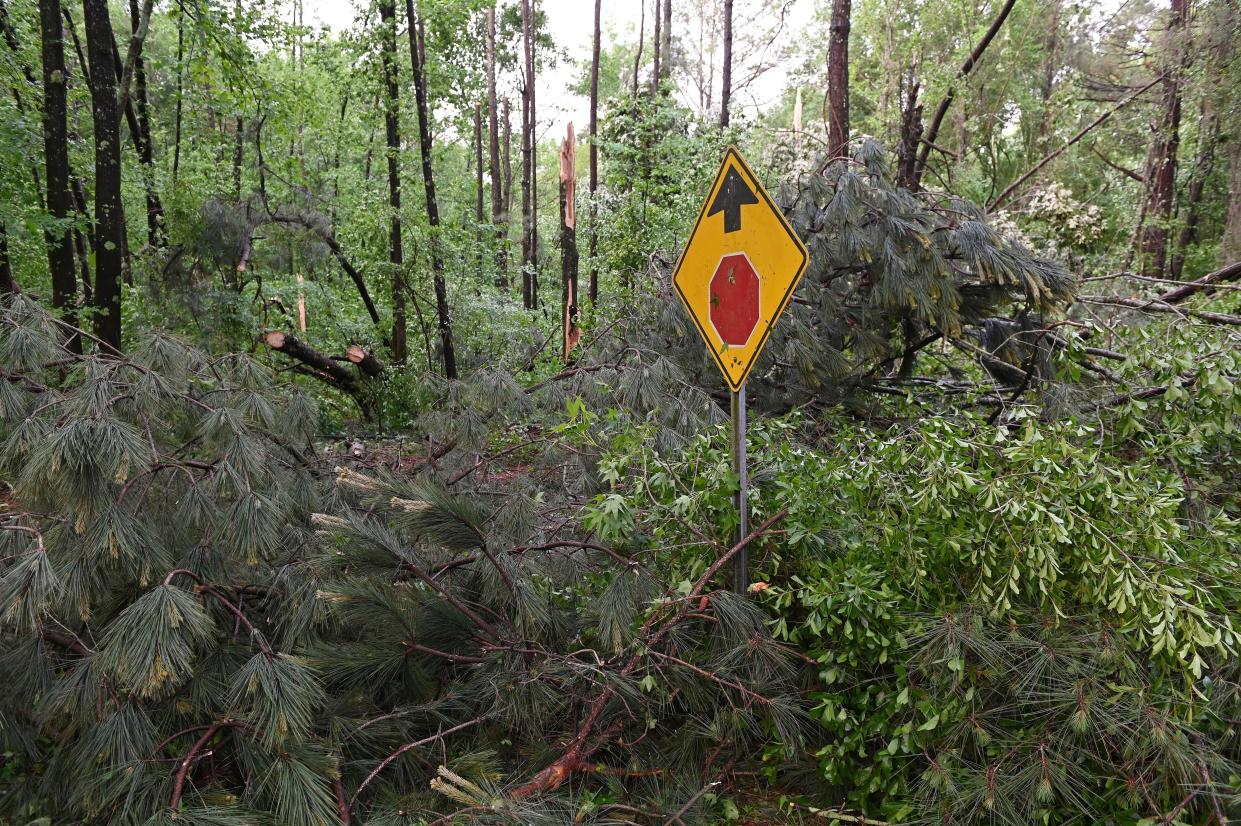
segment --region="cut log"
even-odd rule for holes
[[[352,344],[346,349],[346,359],[357,366],[365,376],[372,377],[378,376],[383,372],[384,366],[376,357],[360,345]]]
[[[281,331],[269,331],[263,335],[263,340],[270,348],[291,358],[308,368],[312,374],[324,381],[353,396],[358,396],[361,389],[356,375],[347,368],[331,359],[295,337]]]

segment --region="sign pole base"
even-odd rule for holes
[[[736,497],[739,519],[737,542],[743,540],[748,534],[748,481],[746,447],[746,388],[744,382],[737,392],[731,393],[732,431],[732,455],[733,469],[738,478],[739,485]],[[749,585],[748,568],[748,547],[740,550],[734,559],[734,589],[736,593],[743,595],[747,593]]]

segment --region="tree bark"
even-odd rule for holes
[[[395,0],[382,0],[379,5],[381,24],[381,54],[385,91],[385,119],[389,201],[389,262],[391,266],[391,293],[393,305],[393,316],[391,337],[392,359],[397,364],[404,364],[407,357],[407,322],[406,315],[402,234],[400,218],[401,200],[399,162],[400,156],[400,138],[399,117],[400,99],[398,85]],[[411,45],[414,41],[413,28],[414,18],[411,13],[409,20]],[[416,63],[413,70],[417,84],[418,67]]]
[[[476,241],[478,249],[478,263],[480,274],[483,270],[485,265],[485,241],[483,233],[483,226],[486,220],[484,208],[485,190],[483,166],[483,160],[482,107],[481,103],[474,103],[474,133],[476,201],[475,208],[476,234]]]
[[[732,85],[733,29],[733,0],[724,0],[723,27],[723,58],[722,65],[721,106],[719,122],[721,128],[728,128],[730,121],[730,108]]]
[[[52,305],[70,328],[76,327],[77,277],[75,267],[72,230],[67,226],[73,215],[67,120],[67,75],[64,56],[63,29],[59,0],[39,0],[42,51],[44,103],[43,110],[44,153],[47,186],[46,201],[49,216],[60,225],[45,234],[52,285]],[[81,337],[74,333],[67,342],[67,347],[74,353],[81,353]]]
[[[579,258],[576,240],[576,186],[575,163],[576,146],[573,125],[570,121],[566,136],[561,147],[559,185],[560,221],[560,238],[562,273],[562,358],[566,364],[580,337],[579,318],[578,266]]]
[[[849,135],[849,80],[848,49],[851,24],[851,0],[832,0],[828,57],[829,127],[827,153],[829,158],[841,157],[847,154]]]
[[[94,200],[95,244],[94,302],[98,311],[94,324],[95,335],[104,346],[116,352],[120,352],[122,327],[121,290],[124,244],[124,222],[121,195],[121,160],[118,109],[112,49],[114,41],[107,0],[83,0],[84,16],[90,71],[95,153],[95,196]]]
[[[234,195],[234,200],[240,203],[242,190],[242,170],[244,158],[244,117],[240,115],[236,118],[234,136],[234,149],[232,163],[232,168]]]
[[[661,47],[663,54],[660,66],[660,73],[661,80],[667,79],[671,76],[672,64],[671,38],[672,22],[672,0],[663,0],[663,18],[662,43]]]
[[[1223,265],[1235,261],[1241,260],[1241,140],[1234,139],[1230,142],[1231,146],[1229,163],[1228,208],[1224,227],[1217,254],[1219,264]]]
[[[590,222],[589,254],[591,263],[589,277],[588,294],[592,307],[598,300],[598,269],[596,260],[598,239],[596,194],[598,185],[598,149],[597,145],[598,123],[598,100],[601,18],[601,0],[595,0],[590,85],[589,168]],[[667,0],[665,10],[669,14],[671,0]]]
[[[914,171],[914,185],[919,186],[929,160],[930,151],[937,138],[944,118],[955,97],[955,86],[949,88],[936,110],[929,126],[924,135]],[[957,82],[964,80],[975,67],[985,51],[998,33],[1012,10],[1016,0],[1005,0],[1004,4],[993,20],[988,30],[971,52],[957,73]]]
[[[533,34],[531,0],[522,0],[521,12],[524,68],[522,125],[522,142],[521,146],[523,170],[522,189],[523,236],[522,241],[523,305],[526,309],[534,309],[537,305],[537,296],[534,284],[535,237],[533,201],[535,196],[534,189],[535,184],[533,170],[534,162],[533,129],[534,82],[533,59]]]
[[[1214,161],[1218,116],[1208,108],[1204,101],[1199,121],[1197,153],[1193,170],[1184,200],[1184,219],[1170,263],[1170,277],[1178,281],[1182,278],[1185,260],[1189,247],[1195,242],[1200,216],[1200,209],[1203,198],[1205,182],[1211,173]]]
[[[21,291],[13,276],[9,252],[7,230],[4,223],[0,221],[0,300],[9,295],[15,295]]]
[[[915,76],[914,67],[908,69],[904,98],[901,109],[901,117],[897,158],[897,172],[896,181],[898,186],[910,189],[916,189],[918,185],[917,154],[922,134],[922,120],[923,108],[918,99],[920,85]]]
[[[513,177],[511,151],[511,120],[510,101],[507,97],[503,99],[503,175],[504,179],[503,206],[505,233],[505,240],[507,241],[507,228],[512,211],[512,183]]]
[[[486,30],[485,55],[487,78],[489,143],[489,166],[491,189],[492,222],[495,228],[495,284],[499,289],[507,290],[508,285],[506,240],[507,236],[507,210],[500,166],[500,139],[498,102],[496,84],[496,69],[495,36],[496,31],[495,8],[488,8],[486,15]]]
[[[165,247],[164,213],[161,201],[155,190],[153,147],[150,120],[145,63],[142,57],[142,46],[145,39],[145,30],[139,41],[139,30],[149,27],[150,3],[143,11],[147,16],[142,19],[137,0],[130,0],[129,4],[134,37],[138,44],[138,51],[134,62],[133,79],[137,127],[141,140],[136,141],[143,173],[148,231],[148,243],[153,250]]]
[[[174,151],[172,173],[174,189],[179,177],[179,172],[181,149],[183,106],[184,84],[184,11],[179,8],[177,14],[177,58],[176,81],[176,97],[174,123]]]
[[[1181,84],[1187,51],[1185,40],[1188,34],[1188,0],[1171,0],[1169,21],[1164,50],[1170,56],[1165,66],[1162,82],[1164,93],[1160,119],[1154,127],[1147,169],[1146,223],[1141,236],[1140,253],[1142,275],[1149,277],[1162,277],[1167,265],[1174,205],[1182,98]]]
[[[640,0],[640,13],[637,50],[634,57],[631,96],[634,102],[635,110],[636,115],[636,103],[638,94],[640,65],[644,48],[645,30],[645,4],[644,0]]]
[[[411,49],[411,61],[414,83],[427,216],[431,231],[431,251],[434,288],[445,375],[450,381],[458,378],[451,320],[447,296],[444,268],[439,236],[440,220],[436,196],[432,164],[432,140],[430,130],[425,61],[425,35],[421,21],[416,14],[413,0],[405,0]]]
[[[662,13],[661,6],[662,0],[652,0],[654,13],[653,52],[654,57],[651,81],[651,95],[653,100],[657,95],[662,72],[661,63],[663,47],[662,40]]]
[[[140,13],[135,0],[131,0],[132,15],[134,19],[132,35],[122,70],[118,94],[118,110],[124,112],[129,105],[131,88],[136,74],[142,48],[148,33],[154,0],[144,0]]]

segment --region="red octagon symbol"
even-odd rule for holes
[[[745,253],[733,253],[722,258],[709,284],[711,322],[723,342],[731,346],[745,346],[757,324],[760,314],[760,284],[759,277]]]

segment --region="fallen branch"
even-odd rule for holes
[[[1225,283],[1241,279],[1241,261],[1237,261],[1209,274],[1164,293],[1158,297],[1163,303],[1173,304],[1179,303],[1197,292],[1211,292],[1215,288]]]
[[[1098,305],[1122,307],[1147,312],[1160,312],[1192,317],[1227,325],[1241,325],[1241,316],[1230,314],[1190,309],[1176,306],[1159,298],[1154,298],[1145,300],[1102,296],[1079,296],[1077,300],[1083,303]]]
[[[1163,80],[1163,75],[1160,75],[1133,93],[1116,104],[1078,132],[1065,143],[1045,156],[1019,177],[986,206],[989,212],[995,210],[1009,198],[1018,188],[1050,162],[1076,143],[1092,130],[1106,121],[1116,112],[1128,105],[1153,86]]]

